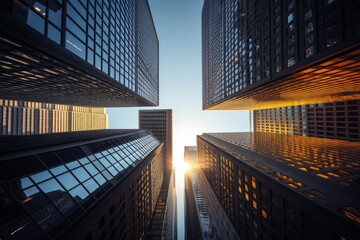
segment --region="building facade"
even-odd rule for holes
[[[100,130],[75,133],[63,133],[29,136],[1,136],[0,176],[1,180],[0,189],[0,239],[6,239],[145,239],[154,209],[154,203],[160,192],[164,162],[163,145],[150,132],[138,130]],[[19,142],[23,144],[13,144]]]
[[[145,130],[150,131],[158,140],[164,144],[164,171],[161,177],[163,178],[160,195],[155,205],[155,210],[147,238],[150,239],[157,239],[171,236],[173,238],[177,235],[176,222],[176,208],[174,188],[175,180],[173,171],[172,152],[172,109],[155,109],[153,110],[139,110],[139,128]]]
[[[315,104],[267,109],[255,110],[252,113],[253,127],[253,131],[258,132],[264,132],[302,136],[306,136],[326,138],[337,139],[349,141],[360,141],[360,130],[359,126],[360,118],[360,100],[351,100],[353,101],[338,102],[322,104]]]
[[[241,239],[356,239],[360,232],[360,210],[357,178],[359,174],[359,143],[336,140],[265,133],[219,133],[215,134],[203,134],[197,138],[199,161],[206,179],[216,197],[232,223]]]
[[[0,44],[2,51],[0,58],[1,79],[0,90],[0,98],[86,106],[108,107],[113,106],[158,106],[159,76],[159,44],[148,1],[96,1],[90,0],[82,1],[78,0],[72,1],[61,0],[41,1],[20,1],[4,0],[0,7]]]
[[[79,131],[104,129],[108,129],[108,117],[104,108],[95,108],[85,107],[43,103],[0,99],[0,135],[29,135],[42,134]]]
[[[359,75],[360,27],[359,12],[360,2],[355,0],[347,1],[334,0],[322,1],[294,0],[245,1],[217,1],[206,0],[203,5],[202,16],[203,109],[254,109],[272,108],[318,103],[323,103],[356,99],[360,98],[358,91],[360,87]]]
[[[172,109],[158,109],[160,110],[154,109],[156,110],[139,110],[139,129],[147,130],[152,132],[157,139],[164,142],[166,161],[165,165],[165,169],[171,171],[173,167],[172,154]]]
[[[201,167],[198,162],[198,156],[197,147],[193,146],[185,146],[185,160],[191,167],[185,174],[185,224],[186,222],[185,231],[185,239],[230,239],[235,240],[239,239],[238,235],[234,227],[212,189],[203,172]]]

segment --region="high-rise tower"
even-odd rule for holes
[[[200,171],[204,176],[203,188],[210,186],[209,190],[203,194],[205,202],[218,202],[235,228],[240,239],[330,239],[355,239],[359,235],[360,217],[360,197],[357,191],[357,177],[359,173],[359,105],[360,73],[359,69],[360,33],[359,2],[334,0],[320,1],[295,0],[279,1],[205,1],[202,14],[203,66],[203,109],[234,109],[251,110],[250,119],[252,133],[209,133],[198,136],[198,147]],[[213,218],[220,219],[213,213]]]
[[[75,106],[55,104],[13,100],[0,99],[0,135],[29,135],[79,131],[105,129],[108,127],[108,117],[104,108],[96,108]]]
[[[163,146],[150,132],[138,130],[101,130],[72,133],[64,133],[24,136],[2,136],[0,143],[1,154],[0,163],[1,178],[0,191],[0,238],[5,239],[74,239],[140,239],[145,237],[154,211],[153,201],[157,199],[161,189],[164,161]]]
[[[73,1],[61,0],[36,1],[4,0],[0,6],[0,46],[2,50],[0,57],[0,98],[52,103],[87,106],[107,107],[116,106],[150,106],[158,105],[159,78],[158,59],[159,44],[148,1],[92,1],[88,0],[84,1],[77,0]]]
[[[279,107],[359,99],[360,79],[359,63],[360,59],[360,2],[355,0],[345,1],[336,0],[314,1],[303,0],[239,1],[217,1],[205,0],[202,12],[203,105],[203,109],[252,109],[275,108]]]

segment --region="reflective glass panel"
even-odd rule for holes
[[[76,161],[72,161],[74,162],[67,163],[66,165],[70,170],[80,166],[80,164]]]
[[[72,171],[75,176],[82,182],[88,179],[89,177],[90,179],[90,176],[85,170],[83,167],[79,167],[81,168],[78,168]]]
[[[39,185],[40,189],[45,193],[56,192],[56,191],[60,191],[64,192],[65,191],[55,179],[51,179],[47,181],[40,184]]]
[[[99,186],[92,178],[87,181],[83,183],[85,184],[84,185],[87,190],[91,193],[95,191]]]
[[[80,202],[85,199],[85,198],[89,196],[89,194],[86,190],[85,188],[80,185],[76,187],[70,191],[69,192],[72,197],[78,202]]]
[[[79,183],[72,174],[68,172],[69,173],[66,173],[57,177],[57,178],[62,185],[68,190],[79,184]]]
[[[22,189],[23,188],[26,188],[32,185],[33,185],[33,184],[29,178],[28,177],[24,177],[26,178],[23,178],[20,180]]]
[[[50,172],[55,175],[58,175],[67,171],[67,170],[64,165],[63,165],[50,169]]]
[[[90,163],[84,166],[89,173],[93,176],[99,172],[93,165],[93,164]]]
[[[32,180],[36,183],[38,183],[47,179],[51,177],[51,173],[50,175],[49,171],[46,170],[39,173],[35,174],[34,174],[30,176]]]

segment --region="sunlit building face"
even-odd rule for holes
[[[317,236],[323,238],[335,236],[347,239],[356,238],[358,232],[360,204],[358,200],[356,179],[360,169],[358,159],[360,146],[358,142],[349,142],[337,140],[257,132],[259,133],[226,133],[204,134],[198,137],[199,163],[203,166],[201,172],[207,177],[202,189],[207,189],[210,185],[211,189],[203,193],[205,203],[209,198],[214,193],[235,228],[239,237],[246,239],[253,239],[262,235],[267,238],[272,235],[278,238],[284,234],[295,238],[300,235],[311,238]]]

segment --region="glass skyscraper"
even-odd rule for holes
[[[356,239],[359,234],[359,199],[357,178],[359,174],[359,143],[337,140],[266,133],[215,133],[198,136],[197,141],[199,156],[199,163],[206,180],[204,185],[209,184],[210,188],[209,193],[205,192],[204,197],[214,194],[235,228],[240,239]]]
[[[0,96],[3,98],[65,104],[107,107],[114,106],[139,106],[158,105],[159,78],[158,61],[158,40],[149,6],[147,1],[95,1],[91,0],[83,1],[78,0],[20,1],[4,0],[0,6],[0,44],[2,51],[0,58],[1,81]]]
[[[226,1],[222,0],[218,1],[205,0],[202,11],[203,109],[259,109],[308,104],[329,102],[356,99],[360,97],[357,91],[360,87],[359,74],[360,29],[359,10],[360,2],[355,0],[346,1],[334,0],[314,1],[302,0],[240,1],[234,0]]]
[[[163,145],[151,133],[141,130],[100,130],[75,133],[61,133],[41,135],[21,136],[2,136],[0,143],[1,154],[0,159],[1,182],[0,187],[0,239],[140,239],[145,237],[154,211],[154,203],[158,197],[161,188],[164,163]]]
[[[145,130],[150,131],[159,141],[163,143],[164,157],[164,166],[163,175],[158,175],[157,177],[162,180],[162,184],[160,193],[156,203],[154,206],[155,210],[150,226],[148,236],[149,239],[173,239],[177,237],[176,218],[176,206],[175,181],[175,174],[173,170],[172,141],[172,109],[154,109],[150,110],[139,110],[139,128]]]
[[[217,1],[205,0],[202,13],[203,108],[211,110],[250,110],[250,133],[206,133],[197,137],[197,143],[200,169],[199,174],[204,181],[199,181],[205,202],[221,205],[240,239],[356,239],[360,232],[360,197],[358,193],[359,157],[359,98],[360,80],[359,62],[360,32],[359,1],[328,0],[324,1],[291,0],[251,1]],[[210,214],[212,221],[220,222],[221,216]],[[226,232],[225,227],[218,223],[218,228]]]

